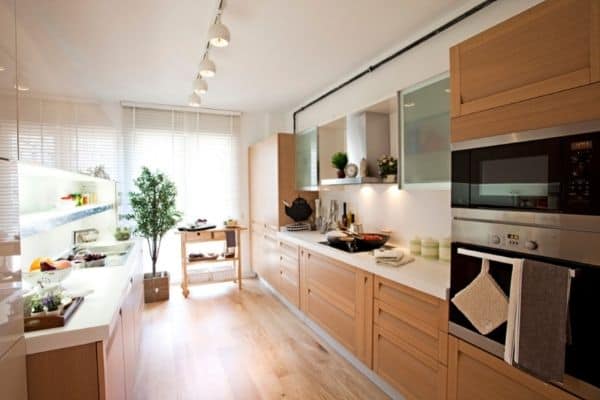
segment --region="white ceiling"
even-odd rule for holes
[[[216,0],[17,0],[19,31],[19,55],[24,83],[36,92],[50,95],[116,101],[124,100],[178,105],[186,102],[206,38],[207,29],[216,9]],[[217,66],[217,76],[209,81],[209,91],[203,98],[203,105],[208,107],[252,111],[256,110],[287,111],[401,42],[436,19],[469,2],[463,0],[228,0],[222,20],[231,30],[231,45],[223,49],[213,49],[211,55]]]

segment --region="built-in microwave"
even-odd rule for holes
[[[480,139],[453,145],[452,158],[452,207],[477,208],[594,215],[600,215],[600,187],[592,183],[600,181],[600,121]]]

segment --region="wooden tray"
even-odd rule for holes
[[[28,332],[40,330],[65,326],[71,317],[83,301],[85,297],[75,297],[70,304],[65,307],[59,315],[51,315],[49,316],[45,315],[28,317],[24,318],[24,324],[25,332]]]

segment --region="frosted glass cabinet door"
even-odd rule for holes
[[[14,0],[0,0],[0,158],[15,160],[17,156],[17,95],[15,86],[16,80],[15,23],[15,4]]]
[[[317,128],[311,128],[295,135],[295,145],[296,155],[295,159],[296,181],[296,187],[300,190],[316,190],[318,187],[318,133]]]
[[[402,179],[400,185],[404,188],[450,189],[450,101],[449,78],[447,73],[411,87],[401,92],[399,96],[399,102],[401,119],[400,124],[401,128],[400,148],[402,152],[401,159],[401,171]]]

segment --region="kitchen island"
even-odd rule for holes
[[[67,291],[80,292],[92,290],[64,327],[43,330],[25,333],[25,339],[27,352],[28,386],[29,399],[102,399],[123,398],[133,390],[133,376],[139,348],[143,305],[143,285],[142,248],[139,242],[135,242],[121,265],[74,270],[61,284]]]

